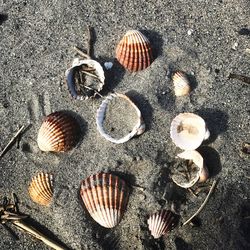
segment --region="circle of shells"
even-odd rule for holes
[[[83,180],[80,187],[80,195],[85,206],[91,217],[102,226],[108,228],[115,227],[121,220],[126,209],[130,193],[128,185],[119,177],[109,173],[96,173]],[[124,143],[133,137],[142,134],[145,130],[145,124],[140,110],[127,95],[117,93],[113,93],[105,98],[97,111],[96,120],[97,129],[103,137],[113,143]],[[171,124],[170,131],[170,135],[175,145],[185,151],[177,156],[178,158],[191,161],[195,166],[195,171],[191,178],[182,180],[177,172],[173,174],[172,179],[176,184],[184,188],[189,188],[199,181],[206,181],[208,177],[208,172],[202,157],[195,149],[199,147],[203,141],[209,137],[209,132],[203,119],[197,115],[190,113],[182,113],[175,117]],[[72,149],[78,142],[79,138],[80,128],[76,119],[69,114],[62,112],[56,112],[46,116],[38,132],[37,142],[40,149],[47,152],[65,152]],[[79,100],[83,100],[89,98],[89,92],[81,92],[80,87],[90,90],[96,95],[102,90],[105,80],[104,72],[100,63],[90,58],[82,60],[76,58],[65,74],[68,89],[72,97]],[[147,37],[137,30],[131,30],[126,33],[117,46],[116,53],[116,57],[119,63],[125,68],[130,71],[136,71],[143,70],[151,65],[154,59],[151,45]],[[138,118],[136,123],[129,134],[125,135],[121,138],[114,138],[105,131],[103,124],[107,107],[113,98],[122,98],[130,104],[134,109]],[[42,172],[32,178],[28,190],[31,199],[40,205],[49,206],[52,202],[54,190],[54,184],[53,174]],[[177,224],[177,215],[171,211],[162,209],[151,214],[147,221],[149,230],[154,238],[158,238],[165,234]],[[191,90],[188,78],[184,72],[178,71],[173,75],[174,91],[176,96],[181,96],[188,95]],[[100,83],[95,87],[89,85],[87,86],[80,82],[79,88],[79,79],[76,79],[75,74],[79,70],[84,74],[95,78]]]

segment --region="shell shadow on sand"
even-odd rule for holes
[[[8,20],[8,14],[0,13],[0,25],[4,22]]]

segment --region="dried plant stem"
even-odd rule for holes
[[[57,243],[53,241],[47,237],[45,236],[36,229],[31,226],[30,226],[21,220],[17,221],[13,221],[13,223],[16,227],[24,230],[43,242],[47,245],[54,249],[59,250],[65,250],[66,248],[61,246]]]
[[[88,26],[87,25],[88,37],[87,52],[88,56],[91,57],[91,45],[92,41],[91,28]]]
[[[206,198],[200,207],[197,211],[196,213],[183,223],[183,225],[185,225],[189,223],[194,217],[198,215],[205,206],[214,189],[216,185],[217,181],[215,179],[212,185]]]
[[[94,74],[91,73],[87,71],[83,70],[82,72],[87,75],[88,75],[97,79],[99,79],[99,77]]]
[[[85,53],[75,46],[73,48],[78,54],[84,58],[89,59],[91,59],[89,55]]]
[[[101,94],[94,89],[88,86],[83,86],[86,88],[91,90],[95,92],[95,94],[101,97],[102,98],[104,98]]]
[[[11,145],[17,138],[22,132],[23,131],[25,126],[23,125],[18,131],[12,138],[2,151],[0,154],[0,158],[2,158],[2,157],[7,151]]]

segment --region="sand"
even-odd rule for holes
[[[11,1],[1,0],[0,8],[0,149],[4,147],[21,125],[32,124],[22,136],[19,147],[15,144],[0,160],[0,197],[16,192],[20,202],[20,210],[48,229],[71,249],[114,249],[111,244],[117,243],[118,249],[200,249],[250,249],[249,216],[250,212],[249,193],[249,157],[241,152],[241,142],[250,140],[249,127],[250,86],[239,80],[227,78],[231,72],[249,76],[249,32],[241,32],[249,29],[249,14],[250,4],[249,0],[173,1],[151,1],[147,3],[140,1],[65,1]],[[101,137],[96,128],[95,116],[102,99],[80,101],[72,99],[65,84],[64,74],[76,55],[73,47],[87,48],[87,24],[95,28],[94,57],[102,64],[108,60],[114,63],[113,69],[105,71],[107,83],[101,95],[105,96],[112,91],[130,95],[140,109],[146,124],[146,132],[122,145],[115,145]],[[207,189],[200,192],[197,198],[189,192],[174,185],[170,177],[170,170],[177,154],[181,152],[171,141],[169,130],[172,119],[181,112],[193,112],[199,115],[206,121],[212,137],[197,150],[203,155],[211,175],[208,187],[214,179],[218,180],[218,185],[199,217],[200,225],[196,227],[189,225],[181,227],[181,223],[187,219],[199,208],[206,196]],[[103,229],[93,221],[81,203],[78,195],[81,180],[100,171],[114,172],[131,185],[140,185],[143,189],[132,187],[127,209],[120,224],[114,229]],[[36,143],[37,134],[44,116],[59,110],[71,111],[78,116],[82,130],[82,138],[78,146],[69,152],[56,154],[41,152]],[[124,70],[114,58],[117,44],[128,29],[139,29],[152,43],[155,59],[151,66],[143,71],[134,73]],[[55,192],[52,205],[46,209],[32,202],[26,189],[32,177],[40,171],[48,171],[55,175]],[[150,236],[146,222],[148,214],[162,208],[171,209],[173,202],[180,219],[178,226],[161,239],[155,240]],[[45,245],[10,225],[19,238],[14,239],[7,230],[0,229],[0,249],[50,249]],[[191,78],[193,89],[190,96],[175,98],[170,77],[175,70],[183,70]]]

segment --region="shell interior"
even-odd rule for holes
[[[116,50],[116,57],[120,64],[124,66],[127,69],[131,71],[137,71],[142,70],[146,68],[151,64],[153,60],[152,49],[149,41],[146,36],[143,35],[140,31],[134,30],[129,30],[124,36],[119,43]]]
[[[105,77],[103,69],[101,65],[97,61],[90,59],[81,60],[77,58],[75,58],[70,68],[66,70],[65,74],[66,78],[67,85],[70,93],[72,97],[79,100],[83,100],[87,99],[91,97],[95,97],[96,93],[101,91],[104,85],[105,81]]]
[[[53,175],[49,173],[42,173],[44,172],[40,173],[37,176],[33,177],[28,189],[29,194],[32,200],[37,203],[41,205],[47,206],[51,203],[53,196]]]
[[[107,228],[111,228],[115,226],[119,223],[126,208],[129,195],[129,190],[127,186],[123,180],[116,176],[111,174],[105,173],[99,173],[94,175],[93,175],[82,181],[80,190],[80,194],[85,205],[92,218],[98,223],[102,226]]]
[[[102,103],[97,111],[96,121],[98,130],[103,137],[112,142],[117,144],[126,142],[136,135],[139,135],[143,133],[145,129],[145,125],[142,118],[141,113],[137,106],[125,95],[117,93],[108,96]],[[113,102],[113,110],[110,108]],[[133,123],[133,127],[131,127],[131,123]],[[124,137],[124,133],[126,134]]]

